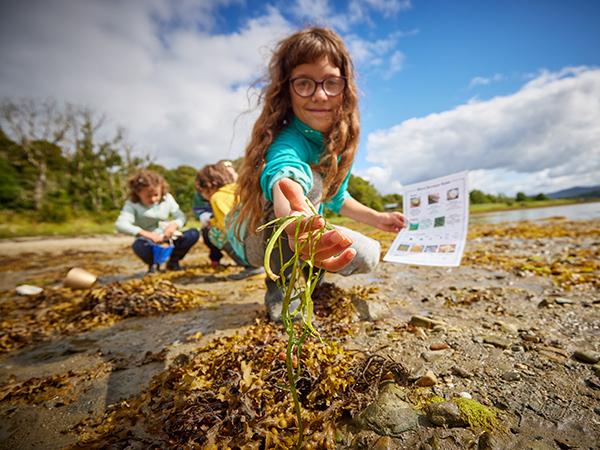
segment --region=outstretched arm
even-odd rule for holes
[[[276,217],[282,217],[290,215],[301,215],[306,217],[302,224],[302,229],[306,231],[300,235],[299,239],[307,239],[312,231],[320,230],[326,225],[323,217],[315,216],[308,205],[302,187],[291,179],[283,178],[273,186],[273,196],[274,210]],[[315,265],[331,272],[336,272],[342,269],[353,260],[356,254],[355,250],[351,248],[352,240],[336,229],[324,232],[318,244],[314,259]],[[295,225],[293,224],[287,229],[290,247],[294,249],[295,237]],[[303,257],[308,258],[308,249]]]
[[[386,231],[393,232],[397,232],[405,226],[405,220],[404,215],[398,212],[378,212],[364,205],[351,197],[347,197],[340,211],[341,214],[355,220],[380,229]]]

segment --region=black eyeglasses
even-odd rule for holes
[[[310,78],[304,77],[298,77],[290,80],[291,85],[295,93],[301,97],[312,97],[316,91],[318,86],[321,86],[326,95],[330,97],[336,96],[342,93],[346,85],[346,81],[345,77],[332,76],[321,81],[316,81]]]

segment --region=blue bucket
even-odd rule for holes
[[[163,246],[156,244],[152,245],[153,258],[154,264],[161,264],[167,262],[173,251],[174,246]]]

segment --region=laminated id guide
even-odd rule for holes
[[[468,171],[454,174],[406,186],[402,189],[403,201],[403,210],[407,226],[399,232],[383,261],[398,263],[434,266],[459,266],[464,250],[468,228],[469,206]]]

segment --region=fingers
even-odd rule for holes
[[[339,255],[334,257],[329,258],[320,262],[319,266],[327,271],[332,272],[337,272],[341,270],[349,264],[353,260],[356,255],[356,250],[352,248],[348,248]]]
[[[310,214],[310,211],[306,202],[306,198],[303,191],[301,186],[296,182],[290,179],[284,178],[277,183],[282,193],[288,202],[289,202],[290,208],[292,212],[296,211]]]
[[[301,222],[299,230],[299,234],[303,234],[310,231],[315,231],[324,227],[325,225],[325,220],[320,216],[311,216],[307,217]],[[286,229],[287,234],[289,235],[291,240],[296,234],[296,222],[292,222]]]
[[[311,256],[311,251],[308,234],[303,235],[301,238],[303,244],[300,255],[302,259],[306,260],[312,257],[314,264],[329,271],[337,271],[344,267],[353,259],[356,254],[355,250],[349,248],[352,244],[352,240],[341,232],[334,229],[326,232],[322,235]],[[289,239],[290,249],[294,250],[295,246],[293,239]]]
[[[319,261],[327,259],[333,256],[338,255],[343,251],[352,245],[352,240],[341,232],[334,229],[326,232],[322,235],[315,252],[315,260]]]

